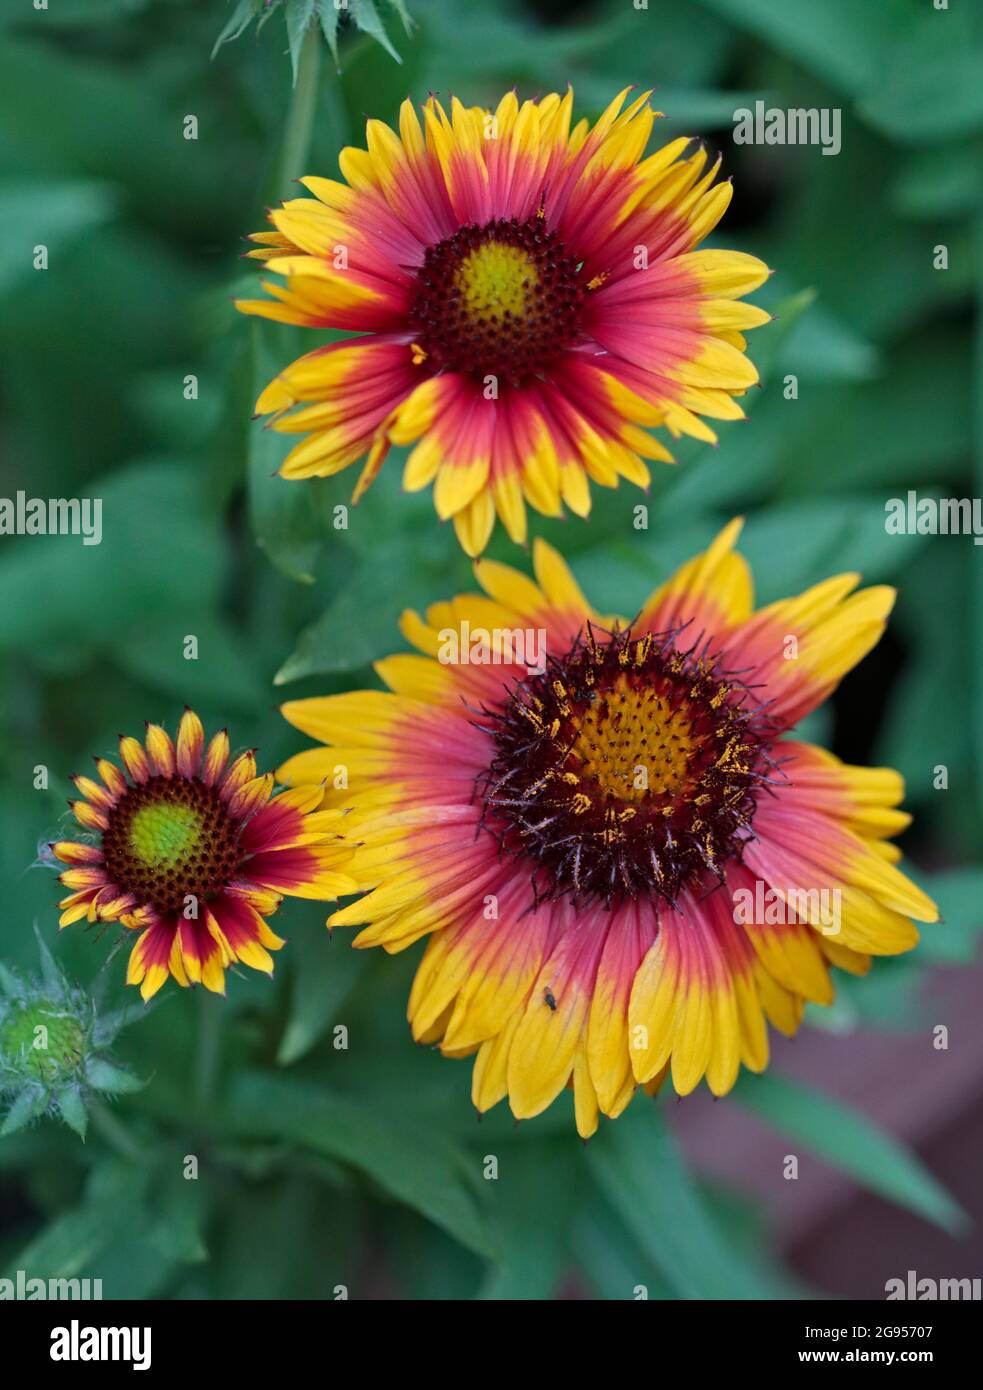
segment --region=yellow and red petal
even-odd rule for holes
[[[160,725],[148,724],[146,729],[145,744],[154,770],[159,776],[171,777],[176,769],[176,758],[174,746],[169,736]]]
[[[162,922],[143,932],[131,951],[127,971],[127,983],[140,985],[140,992],[145,1002],[157,993],[166,981],[170,972],[170,960],[177,927],[175,922]]]
[[[176,748],[176,762],[178,770],[183,777],[196,777],[200,771],[204,741],[204,731],[201,721],[195,712],[186,708],[179,724]]]
[[[101,846],[71,841],[60,841],[52,843],[50,847],[54,855],[65,863],[84,865],[94,865],[103,863],[103,852]]]

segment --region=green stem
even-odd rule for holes
[[[305,35],[299,56],[297,79],[291,98],[276,174],[276,196],[284,196],[290,191],[289,184],[305,174],[310,147],[317,102],[321,60],[322,40],[317,23],[312,21]]]
[[[146,1163],[147,1155],[142,1147],[133,1137],[129,1131],[104,1102],[97,1097],[90,1095],[87,1099],[87,1108],[94,1127],[111,1148],[123,1157],[133,1162]]]
[[[208,1124],[217,1093],[221,1054],[221,1033],[225,1000],[213,998],[202,987],[197,990],[198,1018],[198,1033],[195,1063],[195,1097],[201,1121]]]

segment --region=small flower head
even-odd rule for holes
[[[323,796],[320,786],[304,786],[273,796],[273,774],[258,775],[252,751],[242,753],[229,764],[230,744],[225,730],[213,736],[206,749],[201,721],[189,709],[182,718],[175,744],[161,727],[148,724],[145,742],[121,735],[119,749],[122,768],[107,759],[96,759],[99,779],[74,777],[81,799],[70,804],[77,820],[89,834],[85,841],[62,841],[51,846],[56,857],[70,866],[60,877],[72,893],[62,901],[62,927],[80,919],[114,921],[141,933],[131,953],[127,977],[147,1000],[171,974],[181,985],[200,982],[213,991],[224,992],[224,970],[236,961],[271,974],[271,952],[284,944],[266,925],[285,894],[326,900],[354,890],[354,881],[338,870],[351,856],[339,837],[340,813],[316,810]]]
[[[108,1048],[128,1019],[125,1012],[100,1016],[94,998],[68,981],[41,942],[41,978],[26,978],[4,968],[0,972],[0,1097],[5,1111],[0,1134],[12,1133],[45,1114],[60,1118],[84,1138],[87,1125],[87,1100],[92,1092],[120,1093],[137,1089],[141,1083],[109,1058]]]

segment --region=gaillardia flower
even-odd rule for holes
[[[145,746],[132,737],[120,736],[119,750],[125,773],[110,760],[96,759],[101,782],[82,776],[72,778],[82,797],[71,804],[76,820],[91,834],[88,840],[53,843],[53,854],[70,865],[60,880],[72,893],[61,902],[61,927],[81,919],[119,922],[141,933],[130,955],[127,978],[148,1000],[171,975],[183,986],[194,982],[224,994],[224,969],[237,962],[271,974],[274,965],[269,952],[284,945],[266,923],[286,895],[323,900],[352,892],[357,884],[342,869],[352,856],[339,836],[339,810],[316,810],[324,795],[320,786],[298,786],[273,796],[274,775],[257,773],[253,751],[243,752],[229,764],[230,742],[224,729],[205,746],[202,723],[194,712],[185,710],[175,744],[160,726],[147,724]]]
[[[287,721],[327,745],[291,758],[278,774],[288,783],[308,784],[345,765],[358,824],[353,873],[367,894],[334,914],[329,925],[366,924],[354,944],[398,951],[429,935],[408,1004],[413,1035],[455,1057],[475,1054],[472,1099],[481,1112],[507,1096],[516,1118],[536,1116],[572,1083],[577,1125],[583,1136],[625,1108],[638,1084],[655,1090],[668,1072],[678,1093],[690,1093],[703,1078],[718,1096],[732,1088],[741,1064],[760,1072],[768,1062],[767,1021],[787,1035],[797,1031],[805,1001],[832,1002],[831,966],[863,975],[872,957],[908,951],[919,937],[911,919],[936,921],[935,905],[899,871],[890,837],[906,825],[901,777],[891,770],[853,767],[788,734],[878,641],[895,594],[885,586],[856,591],[858,575],[845,574],[755,612],[748,565],[733,549],[737,522],[653,593],[632,623],[594,613],[559,555],[541,542],[533,550],[537,582],[494,562],[476,566],[486,596],[467,595],[403,617],[402,632],[424,655],[393,655],[376,666],[388,689],[301,700],[283,706]]]
[[[256,407],[281,431],[306,435],[288,454],[280,471],[287,479],[332,475],[367,455],[355,500],[375,477],[391,444],[415,445],[406,462],[403,487],[412,492],[432,484],[439,518],[452,518],[461,544],[471,556],[483,552],[498,514],[514,542],[527,539],[526,503],[548,516],[590,512],[589,484],[648,483],[646,458],[673,461],[647,427],[716,440],[705,420],[743,417],[736,400],[758,377],[743,351],[745,331],[769,320],[767,312],[738,301],[769,275],[764,263],[744,253],[697,249],[731,201],[731,183],[714,184],[719,165],[683,137],[644,157],[655,116],[644,93],[627,105],[622,91],[591,128],[585,119],[571,127],[572,91],[521,104],[508,92],[493,112],[452,101],[450,117],[433,96],[423,105],[423,124],[409,100],[400,109],[399,135],[377,119],[367,122],[367,150],[346,147],[339,158],[344,182],[312,177],[301,180],[315,197],[291,200],[269,214],[275,231],[257,234],[255,256],[287,281],[264,285],[274,299],[239,301],[240,310],[293,324],[360,334],[310,352],[285,369],[262,394]]]

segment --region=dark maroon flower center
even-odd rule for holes
[[[427,250],[410,310],[410,323],[416,335],[416,345],[432,370],[454,370],[517,385],[543,370],[578,337],[582,301],[587,290],[578,263],[538,214],[524,222],[496,220],[481,227],[471,224]]]
[[[109,824],[102,838],[107,873],[117,886],[162,913],[184,912],[189,896],[204,904],[235,878],[244,857],[240,844],[240,823],[230,816],[217,790],[194,778],[156,776],[129,788],[109,814]]]
[[[726,861],[739,856],[752,831],[756,796],[775,768],[766,751],[774,734],[744,683],[722,671],[719,657],[677,646],[678,632],[632,638],[630,630],[598,637],[590,628],[561,660],[550,659],[544,672],[519,681],[502,707],[476,723],[492,735],[495,753],[488,771],[479,779],[484,826],[498,837],[505,853],[524,855],[534,862],[533,885],[537,899],[563,895],[612,901],[654,894],[674,904],[682,888],[721,879]]]

